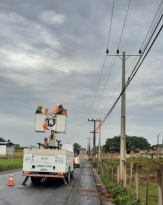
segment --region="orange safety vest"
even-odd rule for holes
[[[75,163],[75,158],[73,158],[73,163]]]

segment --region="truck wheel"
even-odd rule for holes
[[[31,179],[32,183],[36,183],[36,177],[31,177]]]
[[[42,178],[41,177],[37,177],[36,181],[38,182],[36,183],[41,183]]]
[[[73,178],[73,172],[70,173],[70,178]]]
[[[67,179],[66,177],[67,181],[68,185],[70,182],[70,168],[67,175]]]

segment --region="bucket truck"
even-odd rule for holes
[[[57,114],[56,109],[57,111],[57,106],[55,106],[52,111],[48,113],[49,109],[45,109],[45,113],[35,113],[35,132],[45,132],[45,130],[49,130],[49,127],[52,127],[50,136],[49,137],[49,148],[45,149],[35,148],[24,148],[23,169],[23,176],[26,176],[22,184],[25,185],[25,184],[30,176],[33,183],[40,182],[42,178],[62,178],[65,184],[69,183],[71,178],[73,177],[74,169],[74,156],[73,145],[69,144],[61,144],[60,141],[56,140],[56,133],[66,133],[67,110],[62,114]]]

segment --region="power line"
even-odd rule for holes
[[[100,103],[104,93],[106,87],[111,73],[113,67],[116,59],[116,55],[111,66],[111,68],[109,72],[109,74],[106,81],[104,88],[100,97],[100,99],[98,103],[97,107],[95,111],[95,113],[93,117],[95,116]],[[118,50],[120,45],[121,42],[124,29],[127,18],[127,16],[129,11],[130,5],[131,0],[129,0],[129,2],[126,14],[123,26],[120,38],[118,46]],[[113,9],[114,7],[114,1],[113,3]],[[112,23],[112,18],[111,21]],[[107,51],[108,53],[108,48]]]
[[[96,90],[95,94],[91,108],[91,110],[89,114],[89,119],[90,117],[90,115],[92,111],[95,100],[97,93],[100,82],[103,70],[105,64],[106,58],[106,53],[105,55],[104,62],[103,63],[101,71],[100,76]]]
[[[163,25],[162,25],[153,41],[145,55],[143,59],[137,68],[135,72],[131,78],[129,78],[125,86],[121,92],[119,96],[111,108],[102,121],[101,125],[103,124],[112,111],[119,100],[121,96],[126,89],[133,78],[139,69],[141,65],[145,59],[147,55],[151,49],[153,45],[161,31],[163,27]],[[96,128],[96,129],[97,130],[99,127]]]
[[[129,77],[130,79],[135,70],[137,65],[138,65],[142,57],[145,52],[145,51],[147,48],[152,38],[160,23],[162,19],[163,15],[162,15],[157,24],[148,42],[147,42],[145,47],[142,53],[142,55],[138,60],[138,61],[135,66]]]
[[[152,31],[153,31],[154,34],[154,32],[157,28],[162,18],[162,15],[158,23],[157,22],[155,22],[156,18],[158,19],[160,15],[162,13],[162,9],[161,9],[163,2],[162,0],[161,0],[160,4],[155,14],[154,19],[153,19],[149,29],[144,40],[142,44],[141,49],[143,49],[143,52],[145,52],[145,50],[147,47],[151,38],[154,36],[152,35],[151,37]],[[100,117],[102,113],[112,98],[114,94],[119,86],[121,82],[120,80],[120,82],[114,91],[114,92],[108,102],[103,109],[100,114]],[[135,68],[137,63],[136,64],[135,61],[138,57],[135,57],[133,61],[129,67],[126,73],[127,73],[130,68],[132,65],[133,64],[135,63],[135,64],[134,68]],[[145,42],[149,33],[150,33],[149,38],[148,36],[148,40],[149,41]],[[156,23],[158,24],[157,25],[154,30],[153,29],[150,29],[156,25]],[[130,75],[131,76],[133,72],[133,70]],[[155,23],[154,25],[154,21]],[[160,14],[159,13],[160,11]]]
[[[151,24],[149,29],[142,44],[141,49],[142,49],[144,45],[148,35],[151,36],[149,34],[152,27],[154,27],[154,25],[153,25],[156,19],[159,12],[159,9],[160,11],[163,3],[163,1],[162,0],[161,1],[157,10]],[[148,43],[149,38],[147,41]]]
[[[100,76],[96,90],[95,94],[91,108],[91,110],[89,114],[89,118],[92,111],[93,107],[96,97],[99,86],[101,79],[102,74],[106,59],[106,55],[105,53],[104,61],[103,62],[101,71]],[[111,28],[113,16],[114,6],[115,0],[113,0],[112,13],[111,18],[110,29],[109,30],[108,43],[107,48],[109,45],[111,31]]]
[[[119,49],[121,42],[122,37],[125,25],[126,22],[129,9],[131,0],[129,0],[128,8],[126,14],[125,20],[123,25],[122,32],[121,34],[119,43],[118,48]]]
[[[103,94],[107,85],[107,83],[108,81],[113,67],[116,59],[116,57],[115,57],[112,64],[109,74],[107,79],[102,93],[100,97],[100,99],[97,106],[94,116],[93,115],[93,119],[94,117],[95,116],[100,103],[103,96]]]
[[[101,112],[100,115],[100,117],[102,113],[110,101],[114,95],[116,91],[122,82],[122,80],[121,80],[118,85],[115,89],[112,95],[109,99],[108,101]],[[129,70],[132,66],[137,57],[134,58],[134,59],[127,70],[125,74],[127,74]]]
[[[110,26],[108,40],[108,42],[107,49],[109,46],[110,39],[111,29],[113,16],[114,6],[115,0],[113,0],[112,12]]]

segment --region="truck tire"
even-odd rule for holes
[[[31,177],[31,181],[32,183],[36,183],[36,177]]]
[[[72,171],[70,174],[70,177],[72,180],[74,172]]]
[[[68,171],[66,179],[68,184],[70,183],[70,168],[69,171]]]
[[[37,177],[36,181],[38,182],[36,183],[41,183],[42,178],[41,177]]]
[[[31,177],[32,184],[33,183],[40,183],[42,178],[40,177]]]

